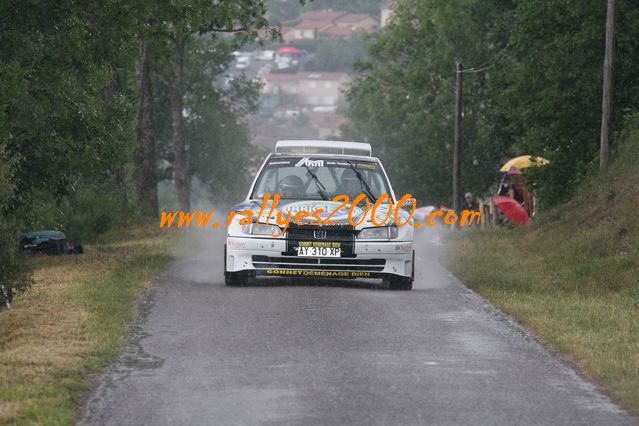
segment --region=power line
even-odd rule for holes
[[[482,68],[477,69],[471,68],[465,70],[459,71],[462,73],[475,73],[482,72],[486,70],[490,69],[496,66],[497,65],[493,64]]]
[[[465,73],[475,73],[482,72],[488,69],[495,67],[496,65],[495,61],[511,46],[508,44],[498,52],[492,59],[481,64],[477,66],[465,69],[458,72]]]

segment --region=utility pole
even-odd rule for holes
[[[606,35],[605,40],[605,51],[603,75],[602,117],[601,124],[600,165],[600,169],[606,168],[609,158],[610,143],[609,141],[611,130],[612,91],[613,77],[613,64],[615,21],[615,0],[608,0],[607,7]]]
[[[463,66],[460,60],[457,60],[455,66],[455,124],[454,133],[453,156],[453,195],[453,211],[458,212],[460,177],[460,154],[462,134],[461,121],[462,123],[462,74]]]

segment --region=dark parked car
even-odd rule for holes
[[[24,234],[21,239],[20,246],[22,250],[38,253],[43,253],[51,255],[59,255],[66,254],[69,249],[69,243],[65,234],[60,231],[36,231]]]

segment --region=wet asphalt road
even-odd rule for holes
[[[79,423],[123,425],[229,424],[378,424],[559,425],[618,425],[639,423],[599,393],[597,389],[495,309],[448,274],[436,261],[437,245],[428,237],[419,238],[416,254],[417,270],[413,292],[393,292],[374,282],[314,282],[260,281],[247,288],[227,288],[222,284],[222,235],[216,234],[214,248],[177,263],[158,279],[148,296],[140,304],[140,316],[119,361],[94,383],[95,388],[79,413]]]

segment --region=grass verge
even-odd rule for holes
[[[635,207],[639,205],[636,165],[639,161],[638,132],[607,172],[593,177],[585,182],[571,202],[536,219],[534,225],[520,229],[501,229],[467,233],[451,237],[444,260],[451,271],[469,286],[535,333],[540,340],[554,348],[576,364],[614,399],[635,414],[639,414],[639,216]]]
[[[117,356],[126,335],[126,329],[134,313],[134,300],[146,289],[152,278],[160,272],[172,258],[167,240],[154,223],[109,234],[102,243],[85,247],[85,254],[74,256],[37,256],[33,258],[36,284],[31,290],[15,299],[13,309],[0,313],[0,424],[69,424],[73,422],[80,394],[86,387],[86,377],[99,371]]]

